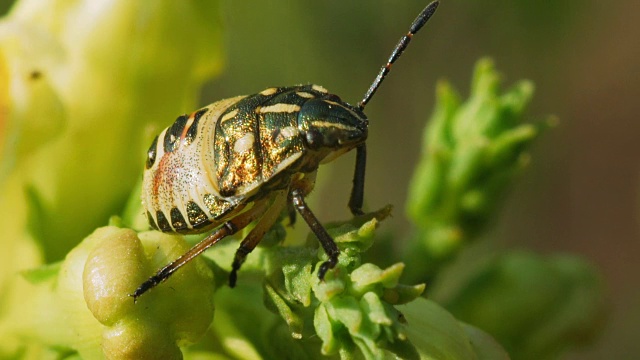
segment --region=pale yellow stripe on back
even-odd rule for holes
[[[288,157],[282,160],[274,169],[272,176],[279,173],[288,167],[302,156],[302,152],[297,152],[299,153],[295,153]]]
[[[276,104],[259,108],[257,113],[290,113],[300,111],[300,106],[292,104],[278,103],[280,104]]]
[[[328,93],[328,90],[325,88],[319,85],[314,85],[316,84],[312,85],[312,89],[319,92],[324,93]]]
[[[336,128],[343,130],[352,131],[357,130],[357,128],[352,127],[342,124],[323,121],[313,121],[312,124],[313,125],[317,127],[322,127],[327,128],[331,127]]]
[[[314,95],[310,93],[306,92],[296,92],[296,96],[297,95],[303,98],[314,98]]]
[[[269,96],[274,94],[279,90],[276,88],[269,88],[260,92],[259,94],[265,96]]]
[[[236,109],[234,109],[234,110],[228,113],[227,113],[220,119],[220,123],[222,123],[233,118],[238,114],[238,110]]]

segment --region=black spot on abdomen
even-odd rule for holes
[[[156,213],[157,220],[157,224],[160,230],[164,232],[171,232],[172,230],[170,225],[165,216],[163,212],[158,210]]]
[[[179,209],[174,207],[170,210],[171,223],[176,231],[188,229],[188,225]]]
[[[186,115],[181,115],[183,116],[178,117],[171,127],[168,128],[165,134],[163,146],[166,153],[172,152],[176,147],[180,139],[180,137],[183,131],[188,119]]]

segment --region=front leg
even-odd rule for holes
[[[291,197],[293,205],[317,237],[329,259],[323,263],[321,265],[318,271],[318,276],[322,281],[325,275],[328,270],[333,268],[337,265],[340,252],[336,244],[329,234],[309,208],[304,199],[304,191],[299,188],[294,188],[291,192]]]
[[[356,157],[356,161],[353,180],[353,185],[348,206],[354,216],[364,215],[362,209],[363,205],[364,189],[366,158],[366,144],[364,143],[357,147]]]

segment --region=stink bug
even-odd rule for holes
[[[181,116],[154,139],[149,149],[143,181],[143,203],[150,225],[163,232],[194,233],[213,232],[180,257],[160,270],[137,288],[132,295],[135,299],[168,278],[175,271],[214,244],[257,220],[256,225],[243,240],[235,255],[229,279],[230,287],[235,285],[238,271],[245,259],[288,206],[298,212],[316,235],[328,257],[317,270],[320,279],[338,263],[339,248],[307,205],[304,198],[312,191],[317,167],[353,149],[357,150],[353,185],[348,206],[354,215],[362,215],[368,120],[363,110],[411,40],[436,11],[438,0],[427,6],[413,22],[407,34],[402,37],[360,102],[355,106],[348,104],[319,85],[304,85],[266,89],[256,94],[220,100],[188,115]],[[296,211],[290,211],[292,221]]]

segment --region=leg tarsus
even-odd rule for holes
[[[246,249],[244,246],[244,241],[237,250],[232,265],[232,269],[229,276],[229,285],[232,289],[235,287],[237,280],[237,273],[245,261],[247,256],[253,249]]]
[[[336,253],[331,256],[330,256],[328,260],[322,263],[318,271],[318,277],[322,282],[328,270],[332,269],[337,265],[338,261],[338,257],[339,253]]]

